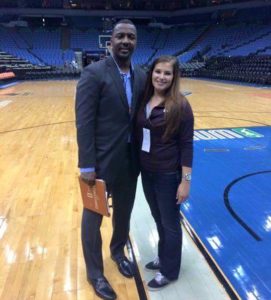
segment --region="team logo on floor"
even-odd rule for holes
[[[220,129],[202,130],[198,130],[194,132],[194,139],[195,141],[200,140],[213,140],[232,139],[255,138],[262,138],[265,136],[253,130],[246,128],[234,128],[232,129]]]

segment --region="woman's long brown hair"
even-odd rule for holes
[[[161,56],[155,60],[152,64],[149,71],[147,78],[144,95],[141,108],[144,109],[146,105],[150,100],[154,93],[154,88],[152,82],[152,76],[155,66],[159,63],[171,63],[173,68],[173,79],[171,85],[165,92],[165,98],[164,102],[166,114],[165,115],[166,128],[163,137],[164,140],[168,140],[171,137],[177,132],[182,115],[182,110],[185,100],[184,96],[179,92],[180,85],[179,68],[179,64],[177,58],[173,56]]]

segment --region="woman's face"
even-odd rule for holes
[[[152,75],[152,83],[155,91],[159,93],[163,93],[170,87],[173,80],[173,67],[172,63],[168,62],[159,62],[161,63],[157,63],[153,70]]]

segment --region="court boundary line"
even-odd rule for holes
[[[219,79],[210,78],[202,77],[181,77],[181,79],[185,79],[200,80],[212,82],[222,83],[227,84],[237,85],[238,86],[253,87],[267,89],[271,89],[271,85],[266,85],[254,83],[251,83],[239,81],[234,81]]]
[[[233,209],[230,204],[229,193],[232,187],[238,182],[246,178],[256,175],[260,174],[271,173],[271,170],[267,170],[263,171],[260,171],[248,174],[237,178],[232,181],[228,184],[224,190],[224,194],[223,195],[224,199],[224,203],[227,209],[235,220],[257,241],[262,241],[262,239],[255,231],[250,228],[247,224]]]
[[[211,111],[207,111],[194,110],[193,109],[194,113],[196,112],[199,113],[213,113],[211,112],[218,113],[241,113],[256,114],[254,113],[259,114],[267,114],[271,113],[271,111],[268,112],[264,111],[266,112],[262,112],[252,111],[254,112],[248,111],[250,112],[244,111],[233,111],[235,112],[229,111],[214,111],[216,110]]]
[[[129,237],[127,242],[126,245],[129,256],[134,266],[134,279],[140,300],[148,300],[148,299],[145,288],[143,282],[142,278],[138,265],[134,252],[132,243],[130,237]]]
[[[74,120],[69,120],[71,121],[66,121],[53,123],[36,125],[35,126],[20,128],[11,130],[1,131],[0,130],[0,134],[10,133],[13,132],[20,131],[37,128],[49,126],[64,124],[70,123],[74,123],[76,121]],[[245,121],[258,124],[262,126],[263,127],[270,127],[271,125],[271,124],[260,123],[260,122],[248,120],[233,118],[217,116],[196,116],[196,118],[199,117],[206,117],[219,118],[230,119],[234,120]],[[209,127],[198,129],[194,129],[196,130],[200,130],[219,129],[238,128],[250,127],[254,127],[250,125],[246,126],[240,126],[222,127],[224,128],[218,127]]]
[[[243,119],[232,118],[228,117],[218,116],[195,116],[195,118],[203,117],[210,118],[230,119],[232,120],[245,121],[261,125],[265,127],[267,126],[271,126],[271,124],[268,124],[255,121]],[[245,126],[239,126],[223,127],[224,128],[237,128],[250,127],[254,127],[251,125],[245,125],[247,126],[243,125]],[[202,129],[195,129],[198,130],[204,130],[209,128],[204,128]],[[210,128],[208,129],[217,129],[212,127]],[[221,127],[220,129],[222,129]]]
[[[255,126],[247,125],[249,126],[239,126],[223,127],[208,127],[199,129],[195,129],[194,131],[209,130],[216,130],[233,129],[250,128],[250,129],[253,128],[256,130],[258,128],[266,128],[271,127],[271,125],[267,125]]]
[[[56,125],[64,124],[69,123],[73,123],[76,121],[74,120],[72,121],[68,121],[58,122],[54,123],[44,124],[28,127],[27,127],[16,129],[4,131],[1,131],[0,134],[10,133],[13,132],[25,130],[32,129],[36,128],[49,126]]]
[[[219,266],[202,241],[196,233],[194,229],[188,221],[182,211],[180,211],[182,218],[181,222],[184,227],[186,231],[201,253],[212,270],[214,274],[218,280],[222,285],[230,298],[230,300],[242,300],[242,299],[234,288],[230,281]]]

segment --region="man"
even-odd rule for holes
[[[137,35],[135,25],[129,20],[120,20],[114,27],[111,38],[112,56],[96,63],[87,66],[83,71],[77,87],[76,100],[76,115],[77,137],[79,152],[79,165],[82,178],[90,184],[94,182],[95,178],[100,178],[106,181],[108,191],[111,193],[113,202],[113,233],[110,245],[111,256],[121,273],[127,277],[133,277],[133,268],[130,261],[124,256],[124,247],[128,238],[130,221],[130,217],[134,202],[138,171],[132,133],[133,122],[139,101],[142,97],[145,79],[145,73],[138,68],[133,68],[131,64],[131,57],[136,45]],[[87,272],[88,281],[92,284],[96,294],[103,299],[116,299],[116,294],[103,274],[102,243],[100,228],[103,216],[84,208],[82,219],[82,243]]]

